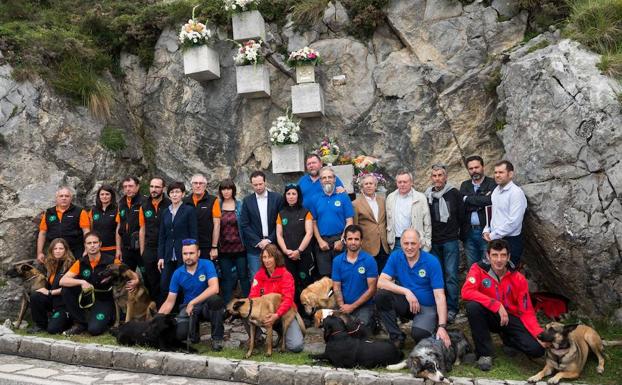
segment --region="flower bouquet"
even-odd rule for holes
[[[319,148],[316,150],[316,154],[320,157],[323,163],[327,165],[331,165],[336,162],[339,158],[340,154],[340,147],[329,138],[328,137],[324,137],[320,144]]]
[[[210,80],[220,78],[220,73],[219,56],[218,52],[208,46],[214,36],[211,30],[207,28],[205,24],[198,22],[195,17],[195,10],[197,6],[192,9],[192,17],[186,24],[182,26],[179,36],[180,43],[183,50],[184,72],[187,76],[198,81]]]
[[[308,47],[304,47],[304,48],[291,52],[286,62],[287,65],[293,68],[299,66],[310,65],[314,66],[320,64],[321,60],[320,55],[318,51],[312,48]]]
[[[208,44],[214,36],[211,30],[206,27],[206,25],[197,21],[194,16],[194,11],[196,7],[194,7],[192,17],[187,23],[182,26],[179,36],[179,40],[183,49],[185,49]]]
[[[270,140],[273,145],[280,145],[295,144],[299,142],[300,122],[295,122],[290,115],[286,113],[284,116],[280,116],[273,122],[271,127],[269,130]]]
[[[364,173],[372,173],[377,170],[379,166],[377,158],[369,156],[363,155],[359,155],[353,159],[354,166],[359,172]]]
[[[229,12],[236,13],[249,11],[256,10],[261,0],[223,0],[224,5],[224,9]]]
[[[262,46],[262,41],[249,40],[239,45],[238,53],[233,57],[236,66],[253,65],[261,64],[264,62],[264,58],[260,51]]]

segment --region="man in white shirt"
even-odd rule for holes
[[[425,195],[417,191],[413,187],[413,178],[411,173],[406,170],[402,170],[397,173],[396,182],[398,189],[390,194],[386,199],[387,233],[387,239],[389,246],[393,249],[400,249],[400,237],[404,231],[410,228],[416,229],[421,236],[420,242],[422,250],[430,251],[431,247],[431,235],[432,231],[430,215],[428,204]]]
[[[484,228],[482,236],[488,242],[498,239],[504,239],[509,243],[511,262],[518,268],[523,251],[522,226],[523,219],[527,206],[527,201],[524,192],[513,182],[514,168],[512,163],[506,160],[495,163],[494,172],[495,181],[498,185],[494,190],[491,197],[492,203],[492,216],[489,225]]]

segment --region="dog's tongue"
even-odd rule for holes
[[[110,275],[109,277],[106,277],[100,280],[102,281],[99,282],[103,283],[106,283],[111,279]]]

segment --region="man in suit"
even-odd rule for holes
[[[244,198],[240,218],[240,224],[243,235],[243,241],[247,251],[247,259],[250,281],[252,282],[261,265],[261,252],[270,243],[276,243],[276,222],[277,216],[283,205],[282,195],[266,190],[265,175],[262,171],[256,171],[251,174],[250,179],[254,192]]]
[[[353,220],[354,224],[361,227],[365,235],[362,241],[362,249],[366,252],[375,257],[378,267],[378,271],[382,271],[387,260],[389,250],[386,231],[386,222],[385,199],[376,194],[377,183],[377,179],[373,174],[369,174],[362,177],[359,181],[362,193],[353,201],[353,205],[355,213]]]
[[[463,199],[467,217],[466,220],[470,225],[464,241],[464,246],[467,258],[467,264],[469,267],[474,263],[476,263],[485,258],[487,250],[487,243],[482,237],[482,232],[486,224],[486,207],[492,205],[491,198],[492,192],[497,186],[494,180],[484,175],[484,161],[479,155],[469,156],[464,162],[471,178],[463,182],[460,187],[460,192],[464,195]]]

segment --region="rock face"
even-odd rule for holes
[[[622,204],[622,167],[620,153],[622,146],[622,116],[618,96],[622,90],[617,82],[601,75],[596,67],[600,58],[567,39],[530,53],[528,47],[516,51],[502,71],[502,81],[499,87],[500,109],[505,110],[506,124],[500,134],[508,157],[518,167],[517,174],[529,201],[529,208],[526,222],[530,251],[527,257],[527,264],[539,267],[532,272],[549,290],[566,295],[587,312],[605,313],[620,304],[622,293]]]
[[[324,91],[326,117],[303,120],[302,140],[306,151],[312,151],[324,134],[333,137],[344,149],[379,157],[389,177],[403,167],[414,172],[417,189],[429,186],[428,170],[432,163],[441,162],[449,166],[450,181],[455,187],[468,176],[462,164],[464,157],[478,153],[489,163],[506,155],[517,164],[519,181],[523,183],[531,204],[526,227],[529,240],[528,263],[538,263],[540,278],[553,276],[580,306],[582,295],[599,305],[592,310],[601,313],[612,307],[620,307],[620,288],[614,278],[619,274],[620,208],[618,192],[622,190],[622,168],[615,158],[619,143],[619,108],[616,116],[615,85],[596,72],[596,57],[567,42],[529,53],[525,47],[508,55],[507,51],[522,41],[527,19],[514,0],[493,1],[490,7],[479,1],[465,6],[454,0],[392,0],[386,9],[387,23],[380,26],[369,41],[359,41],[345,32],[350,21],[339,0],[331,2],[320,21],[307,31],[296,31],[291,22],[281,29],[268,23],[266,43],[276,52],[281,46],[292,50],[308,45],[320,50],[324,63],[317,69],[317,80]],[[137,174],[146,179],[156,173],[168,180],[187,180],[197,171],[206,174],[211,192],[223,178],[233,177],[241,194],[249,190],[248,175],[256,169],[270,170],[271,157],[268,130],[272,121],[290,107],[290,88],[294,83],[289,73],[269,64],[272,98],[247,100],[236,95],[234,56],[235,47],[223,39],[214,46],[220,53],[222,79],[201,83],[184,77],[182,55],[174,30],[164,31],[156,45],[153,66],[142,69],[134,55],[121,55],[124,78],[108,79],[117,93],[113,117],[104,123],[91,117],[85,108],[76,108],[54,94],[42,81],[14,83],[7,64],[0,65],[0,260],[5,263],[33,256],[38,214],[53,203],[54,190],[61,184],[70,184],[78,190],[77,203],[92,204],[94,188],[104,181],[117,184],[124,174]],[[107,125],[123,130],[128,147],[118,154],[103,148],[98,137]],[[268,184],[275,190],[300,175],[268,175]],[[500,136],[494,129],[504,119],[507,123]]]

